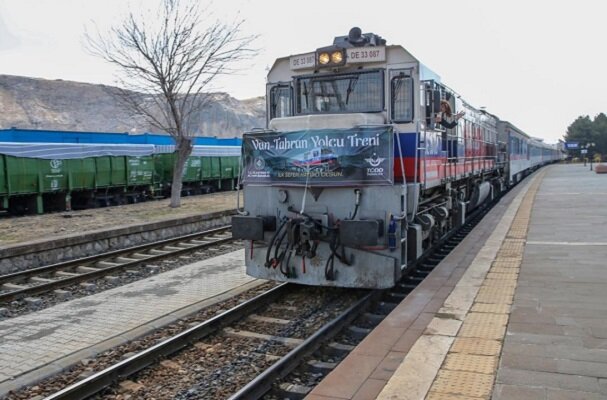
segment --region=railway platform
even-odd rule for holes
[[[130,341],[221,301],[264,283],[245,274],[243,251],[239,250],[231,253],[197,262],[154,276],[83,298],[62,303],[50,308],[0,322],[0,398],[10,391],[39,381],[64,370],[84,359],[88,359],[107,350]]]
[[[604,206],[607,193],[607,179],[579,165],[551,165],[540,170],[509,192],[473,230],[393,312],[333,371],[307,396],[307,400],[424,399],[479,399],[510,400],[607,399],[607,279],[607,210]]]

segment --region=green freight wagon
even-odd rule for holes
[[[170,195],[175,153],[154,153],[160,149],[157,145],[45,143],[0,143],[0,208],[16,213],[41,212],[52,210],[68,210],[74,207],[84,208],[139,201]],[[195,146],[193,153],[186,162],[183,174],[183,195],[213,192],[217,189],[233,189],[237,180],[240,148],[235,146],[228,148],[217,146]]]
[[[94,183],[95,189],[115,187],[126,187],[127,182],[126,175],[126,157],[122,156],[103,156],[101,157],[95,157],[95,185]]]
[[[221,188],[229,189],[233,190],[236,187],[239,170],[240,157],[232,156],[225,156],[220,158],[221,168],[221,183],[220,181]]]
[[[220,157],[202,157],[203,168],[202,177],[203,181],[211,181],[216,182],[220,180],[221,176],[221,172]]]
[[[145,156],[127,157],[126,167],[127,177],[127,189],[126,196],[129,202],[133,203],[145,200],[153,196],[154,159],[150,154],[149,156]]]
[[[212,157],[192,155],[186,161],[182,175],[182,195],[188,195],[204,193],[209,193],[215,191],[218,187],[221,176],[221,169],[219,157]],[[172,152],[171,154],[155,154],[155,187],[163,189],[166,196],[170,196],[170,188],[172,184],[173,171],[175,160],[175,156]]]
[[[31,211],[42,213],[46,210],[70,210],[72,203],[72,196],[94,198],[100,188],[116,191],[145,193],[146,188],[151,188],[153,168],[153,145],[131,145],[36,143],[0,143],[0,149],[2,173],[0,180],[0,192],[3,208],[16,213],[23,213]]]
[[[204,182],[204,169],[206,164],[204,161],[207,157],[195,156],[190,156],[186,161],[182,175],[182,195],[191,195],[204,193],[208,193],[215,190]],[[154,157],[155,170],[154,177],[154,186],[158,192],[163,193],[165,197],[169,197],[172,184],[174,166],[176,157],[174,153],[169,154],[156,154]]]
[[[43,212],[43,201],[58,203],[63,207],[70,202],[68,187],[68,172],[65,160],[55,159],[28,158],[5,155],[5,169],[9,201],[8,208],[13,208],[18,212],[24,212],[35,209],[39,213]]]
[[[8,209],[8,202],[9,200],[7,184],[7,180],[5,164],[5,156],[0,153],[0,209]]]
[[[174,154],[169,153],[154,154],[154,174],[153,179],[154,185],[154,196],[158,198],[166,197],[170,187],[166,184],[172,180],[172,173],[174,162]]]
[[[89,208],[99,206],[106,206],[114,204],[122,204],[126,202],[127,181],[126,165],[128,156],[100,156],[80,160],[83,162],[82,168],[78,168],[80,178],[78,179],[79,185],[74,185],[71,190],[78,189],[78,191],[72,193],[72,206],[75,208]]]
[[[148,186],[152,184],[154,169],[154,164],[152,156],[141,156],[137,157],[127,157],[127,186],[133,187]]]

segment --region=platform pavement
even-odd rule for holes
[[[607,175],[599,175],[580,165],[571,164],[554,166],[548,169],[533,203],[523,258],[493,393],[493,400],[533,399],[547,399],[590,400],[607,399]]]
[[[447,280],[436,286],[433,296],[427,284],[421,297],[414,290],[403,303],[407,308],[389,316],[383,329],[377,329],[341,364],[349,364],[350,368],[333,372],[305,398],[311,400],[364,399],[521,400],[607,399],[607,206],[607,175],[598,175],[579,165],[556,165],[544,168],[524,182],[524,187],[510,205],[477,252],[470,243],[462,242],[474,257],[460,276],[452,275],[454,257],[448,256],[429,277],[439,283],[441,277],[457,278],[457,285],[450,287]],[[441,305],[430,307],[431,302],[442,298]],[[439,293],[448,288],[450,293]]]
[[[607,194],[607,179],[578,165],[556,165],[541,171],[511,219],[507,212],[493,234],[503,238],[489,266],[486,262],[473,263],[453,292],[468,287],[474,294],[474,301],[455,301],[449,296],[440,312],[462,313],[450,325],[445,323],[429,328],[411,350],[377,398],[382,399],[430,399],[555,400],[595,400],[607,398],[607,267],[607,208],[604,200]],[[419,355],[425,356],[424,372],[411,379],[411,371],[420,371]],[[472,272],[484,263],[487,274]],[[481,252],[493,246],[491,237]]]
[[[89,358],[108,349],[127,342],[193,313],[198,310],[265,282],[245,275],[243,250],[239,250],[225,255],[201,261],[142,280],[86,297],[59,304],[50,308],[0,322],[0,398],[9,391],[38,381],[63,370],[85,358]]]

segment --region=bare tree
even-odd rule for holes
[[[171,135],[176,146],[171,192],[170,207],[179,207],[184,166],[192,150],[194,136],[198,133],[195,118],[208,102],[210,96],[205,92],[218,75],[232,73],[237,62],[251,57],[257,53],[251,46],[257,35],[242,35],[241,28],[245,20],[236,20],[232,23],[225,23],[218,20],[209,23],[203,16],[208,16],[208,7],[200,8],[200,0],[161,0],[160,11],[153,17],[130,13],[124,20],[102,35],[98,30],[96,35],[84,34],[89,51],[119,68],[121,74],[118,78],[120,99],[133,115],[142,117],[153,127]]]

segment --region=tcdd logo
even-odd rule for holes
[[[62,167],[63,161],[58,159],[55,159],[50,161],[50,167],[53,169],[59,169]]]
[[[376,153],[373,153],[372,157],[363,159],[371,165],[371,167],[367,167],[367,176],[382,176],[384,173],[384,168],[378,166],[386,159],[384,158],[378,157]]]

